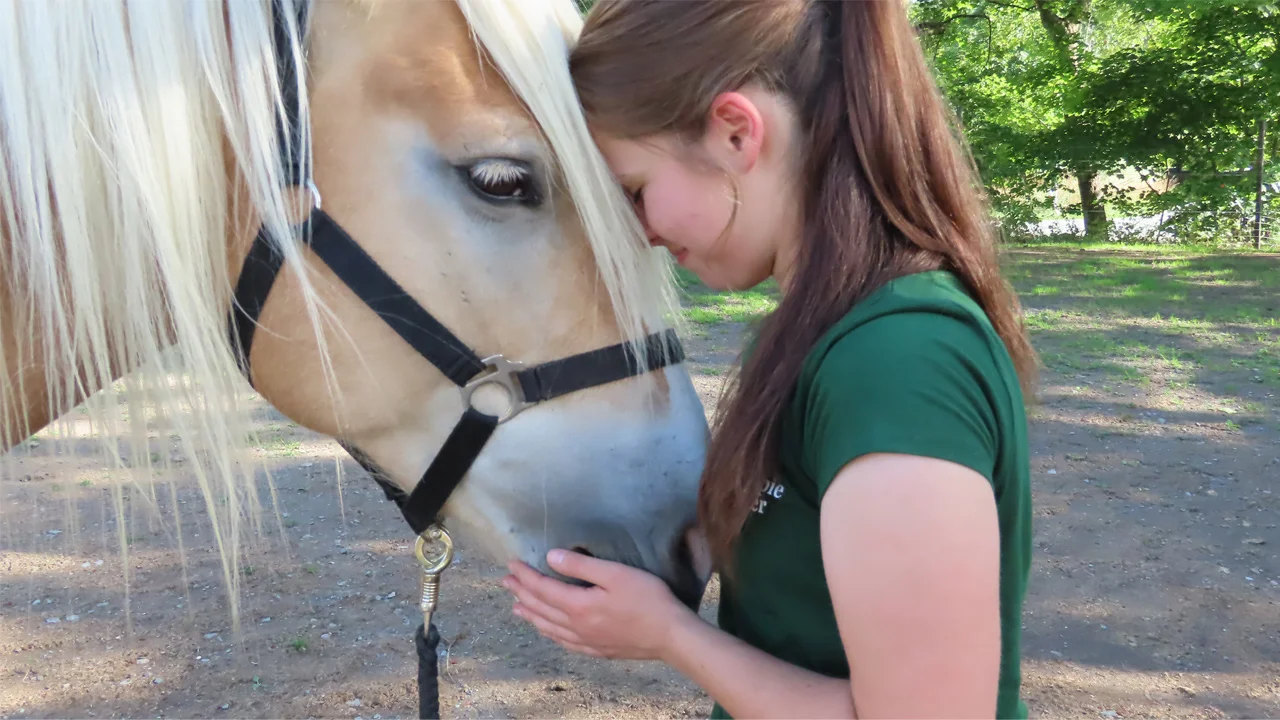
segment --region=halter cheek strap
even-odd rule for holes
[[[683,349],[673,329],[646,337],[643,362],[634,356],[629,344],[621,343],[527,368],[500,355],[482,358],[420,305],[362,249],[358,243],[321,208],[321,198],[304,167],[304,139],[295,60],[281,49],[290,47],[287,13],[283,12],[280,0],[273,0],[277,68],[286,107],[280,129],[283,166],[293,184],[310,189],[314,205],[302,234],[304,242],[346,286],[409,345],[459,388],[466,410],[415,487],[408,494],[382,472],[367,455],[349,443],[342,444],[399,507],[414,532],[420,535],[433,523],[498,426],[529,407],[569,393],[614,382],[684,361]],[[264,227],[257,233],[237,281],[230,319],[230,338],[242,371],[252,384],[250,355],[257,323],[284,262]],[[512,405],[501,417],[478,411],[471,402],[476,388],[493,383],[506,389]],[[298,35],[302,34],[309,2],[296,2]]]
[[[324,211],[316,206],[310,217],[309,247],[342,282],[410,346],[459,388],[467,409],[413,490],[407,495],[354,446],[345,446],[399,507],[416,534],[428,528],[478,456],[497,427],[529,407],[577,391],[610,383],[683,361],[683,349],[673,329],[646,337],[643,363],[637,360],[629,344],[621,343],[527,368],[500,355],[482,359],[409,295]],[[231,321],[232,340],[243,372],[253,383],[249,358],[257,322],[284,261],[262,230],[255,238],[237,283]],[[512,404],[506,415],[496,416],[478,411],[470,401],[475,390],[486,383],[505,387]]]

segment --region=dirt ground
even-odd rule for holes
[[[1067,278],[1087,275],[1081,255],[1038,249],[1015,254],[1015,277],[1047,366],[1032,424],[1036,554],[1025,618],[1024,691],[1034,716],[1046,718],[1248,718],[1280,716],[1280,531],[1280,399],[1280,300],[1265,282],[1208,285],[1181,327],[1082,292],[1043,292],[1045,273],[1024,270],[1042,266]],[[333,442],[297,428],[263,407],[261,448],[273,475],[281,521],[266,506],[262,539],[242,577],[243,635],[233,634],[205,505],[192,481],[157,486],[154,502],[136,488],[124,488],[130,568],[125,588],[111,487],[124,482],[87,448],[41,439],[11,453],[19,472],[0,483],[0,717],[359,717],[365,720],[416,717],[414,630],[417,580],[410,536],[395,508]],[[438,620],[447,648],[441,684],[444,717],[705,717],[712,703],[691,684],[658,664],[595,661],[563,652],[512,617],[499,569],[462,549],[447,576]],[[703,324],[687,340],[698,388],[709,406],[742,337],[740,323]],[[1143,261],[1137,267],[1180,288],[1194,283],[1192,271],[1167,270]],[[1227,303],[1256,308],[1260,317],[1219,317],[1203,309]],[[1254,258],[1264,272],[1280,274],[1280,258]],[[713,586],[702,612],[713,619],[716,595]]]

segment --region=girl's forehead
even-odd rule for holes
[[[660,159],[651,147],[633,140],[610,138],[598,140],[601,151],[611,169],[621,182],[625,183],[638,180],[640,175],[648,173]]]

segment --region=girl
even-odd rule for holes
[[[515,613],[566,648],[593,656],[662,660],[689,676],[716,700],[714,716],[795,717],[1026,717],[1019,695],[1020,620],[1031,551],[1029,468],[1024,405],[1036,365],[1015,297],[1001,276],[979,184],[922,56],[901,0],[824,1],[600,0],[589,15],[571,60],[573,76],[602,153],[633,200],[650,238],[714,289],[747,289],[773,276],[782,290],[779,305],[760,327],[716,420],[699,499],[699,516],[721,579],[718,628],[705,623],[652,576],[618,564],[555,549],[547,559],[555,573],[593,585],[567,584],[516,564],[503,583],[516,595]]]

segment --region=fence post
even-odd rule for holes
[[[1255,249],[1260,249],[1262,236],[1263,194],[1264,180],[1265,146],[1266,118],[1264,117],[1259,120],[1256,163],[1257,168],[1254,230],[1254,243]]]

